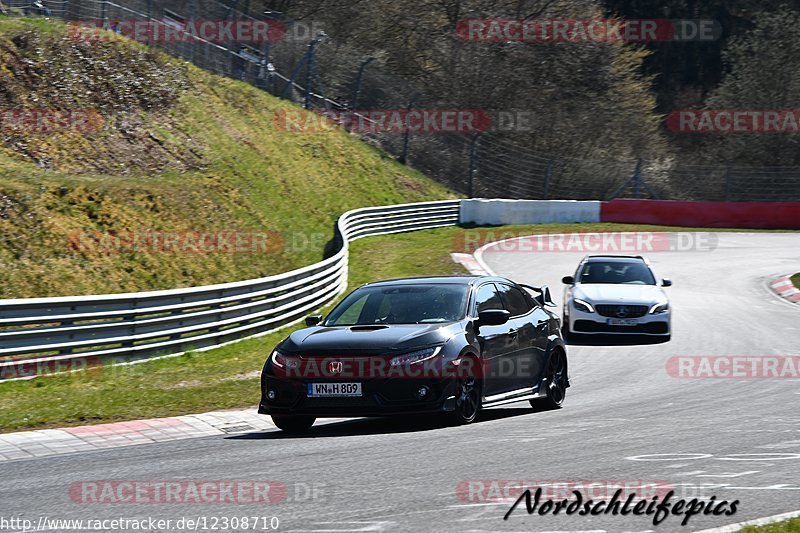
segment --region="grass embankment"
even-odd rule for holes
[[[356,207],[449,198],[454,196],[443,187],[344,132],[301,135],[287,133],[276,127],[276,113],[297,107],[238,81],[216,76],[112,33],[109,42],[83,42],[70,35],[65,24],[40,20],[0,19],[0,109],[91,111],[90,126],[44,132],[32,124],[16,128],[9,117],[0,129],[0,299],[153,290],[243,280],[281,272],[321,260],[336,217]],[[230,240],[217,251],[212,238],[218,234],[241,236],[238,248]],[[211,253],[195,252],[195,242],[202,238]],[[139,238],[140,251],[132,251],[133,238]],[[172,244],[155,242],[171,237]]]
[[[265,359],[275,345],[289,332],[302,326],[295,326],[256,339],[252,339],[210,351],[126,366],[107,368],[65,376],[37,378],[33,380],[0,383],[0,432],[166,416],[255,405],[259,394],[258,375]],[[353,288],[366,282],[381,279],[420,275],[445,275],[463,273],[462,268],[451,261],[449,252],[470,251],[482,243],[513,236],[539,233],[656,230],[673,230],[677,229],[613,224],[548,225],[466,229],[453,227],[402,234],[372,237],[355,241],[351,248],[349,285]]]
[[[800,533],[800,518],[799,518],[765,526],[756,527],[754,526],[745,528],[740,531],[743,533]]]

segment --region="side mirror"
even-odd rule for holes
[[[541,294],[537,299],[542,306],[553,307],[558,307],[552,300],[550,291],[548,286],[543,286],[540,288]]]
[[[575,280],[573,276],[566,276],[562,278],[562,283],[563,283],[567,285],[573,285],[575,282]]]
[[[505,324],[510,319],[510,312],[506,310],[493,309],[491,310],[486,310],[479,313],[477,324],[478,327],[486,325],[487,326],[493,326]]]
[[[306,326],[315,326],[322,322],[322,316],[320,315],[312,315],[306,317],[305,322]]]
[[[663,279],[662,280],[662,286],[664,287],[668,287],[672,286],[672,280],[670,279],[665,278]]]

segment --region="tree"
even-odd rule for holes
[[[758,20],[755,28],[743,37],[732,40],[722,55],[730,70],[720,85],[707,100],[706,109],[769,110],[794,110],[800,100],[800,35],[797,31],[800,17],[796,11],[783,10],[763,15]],[[798,146],[798,134],[774,133],[730,133],[710,137],[707,146],[709,158],[717,161],[752,166],[789,166],[800,165],[800,150]]]

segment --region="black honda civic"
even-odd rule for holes
[[[271,415],[278,428],[296,432],[309,429],[317,417],[355,417],[418,414],[443,416],[456,425],[473,422],[481,409],[524,400],[549,409],[561,407],[569,384],[567,358],[559,317],[547,308],[553,306],[548,288],[519,285],[505,278],[485,276],[400,279],[371,283],[354,290],[335,307],[326,318],[311,316],[306,319],[307,327],[295,332],[278,344],[265,363],[262,373],[259,413]]]

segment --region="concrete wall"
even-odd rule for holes
[[[600,221],[601,201],[547,200],[516,200],[494,199],[468,199],[461,202],[459,223],[466,224],[471,223],[479,225],[543,224],[548,223],[577,223],[581,222],[590,223]]]
[[[630,223],[696,227],[783,229],[800,229],[800,203],[780,202],[759,203],[755,202],[728,203],[724,202],[692,202],[645,200],[626,200],[603,202],[601,213],[601,222]]]

